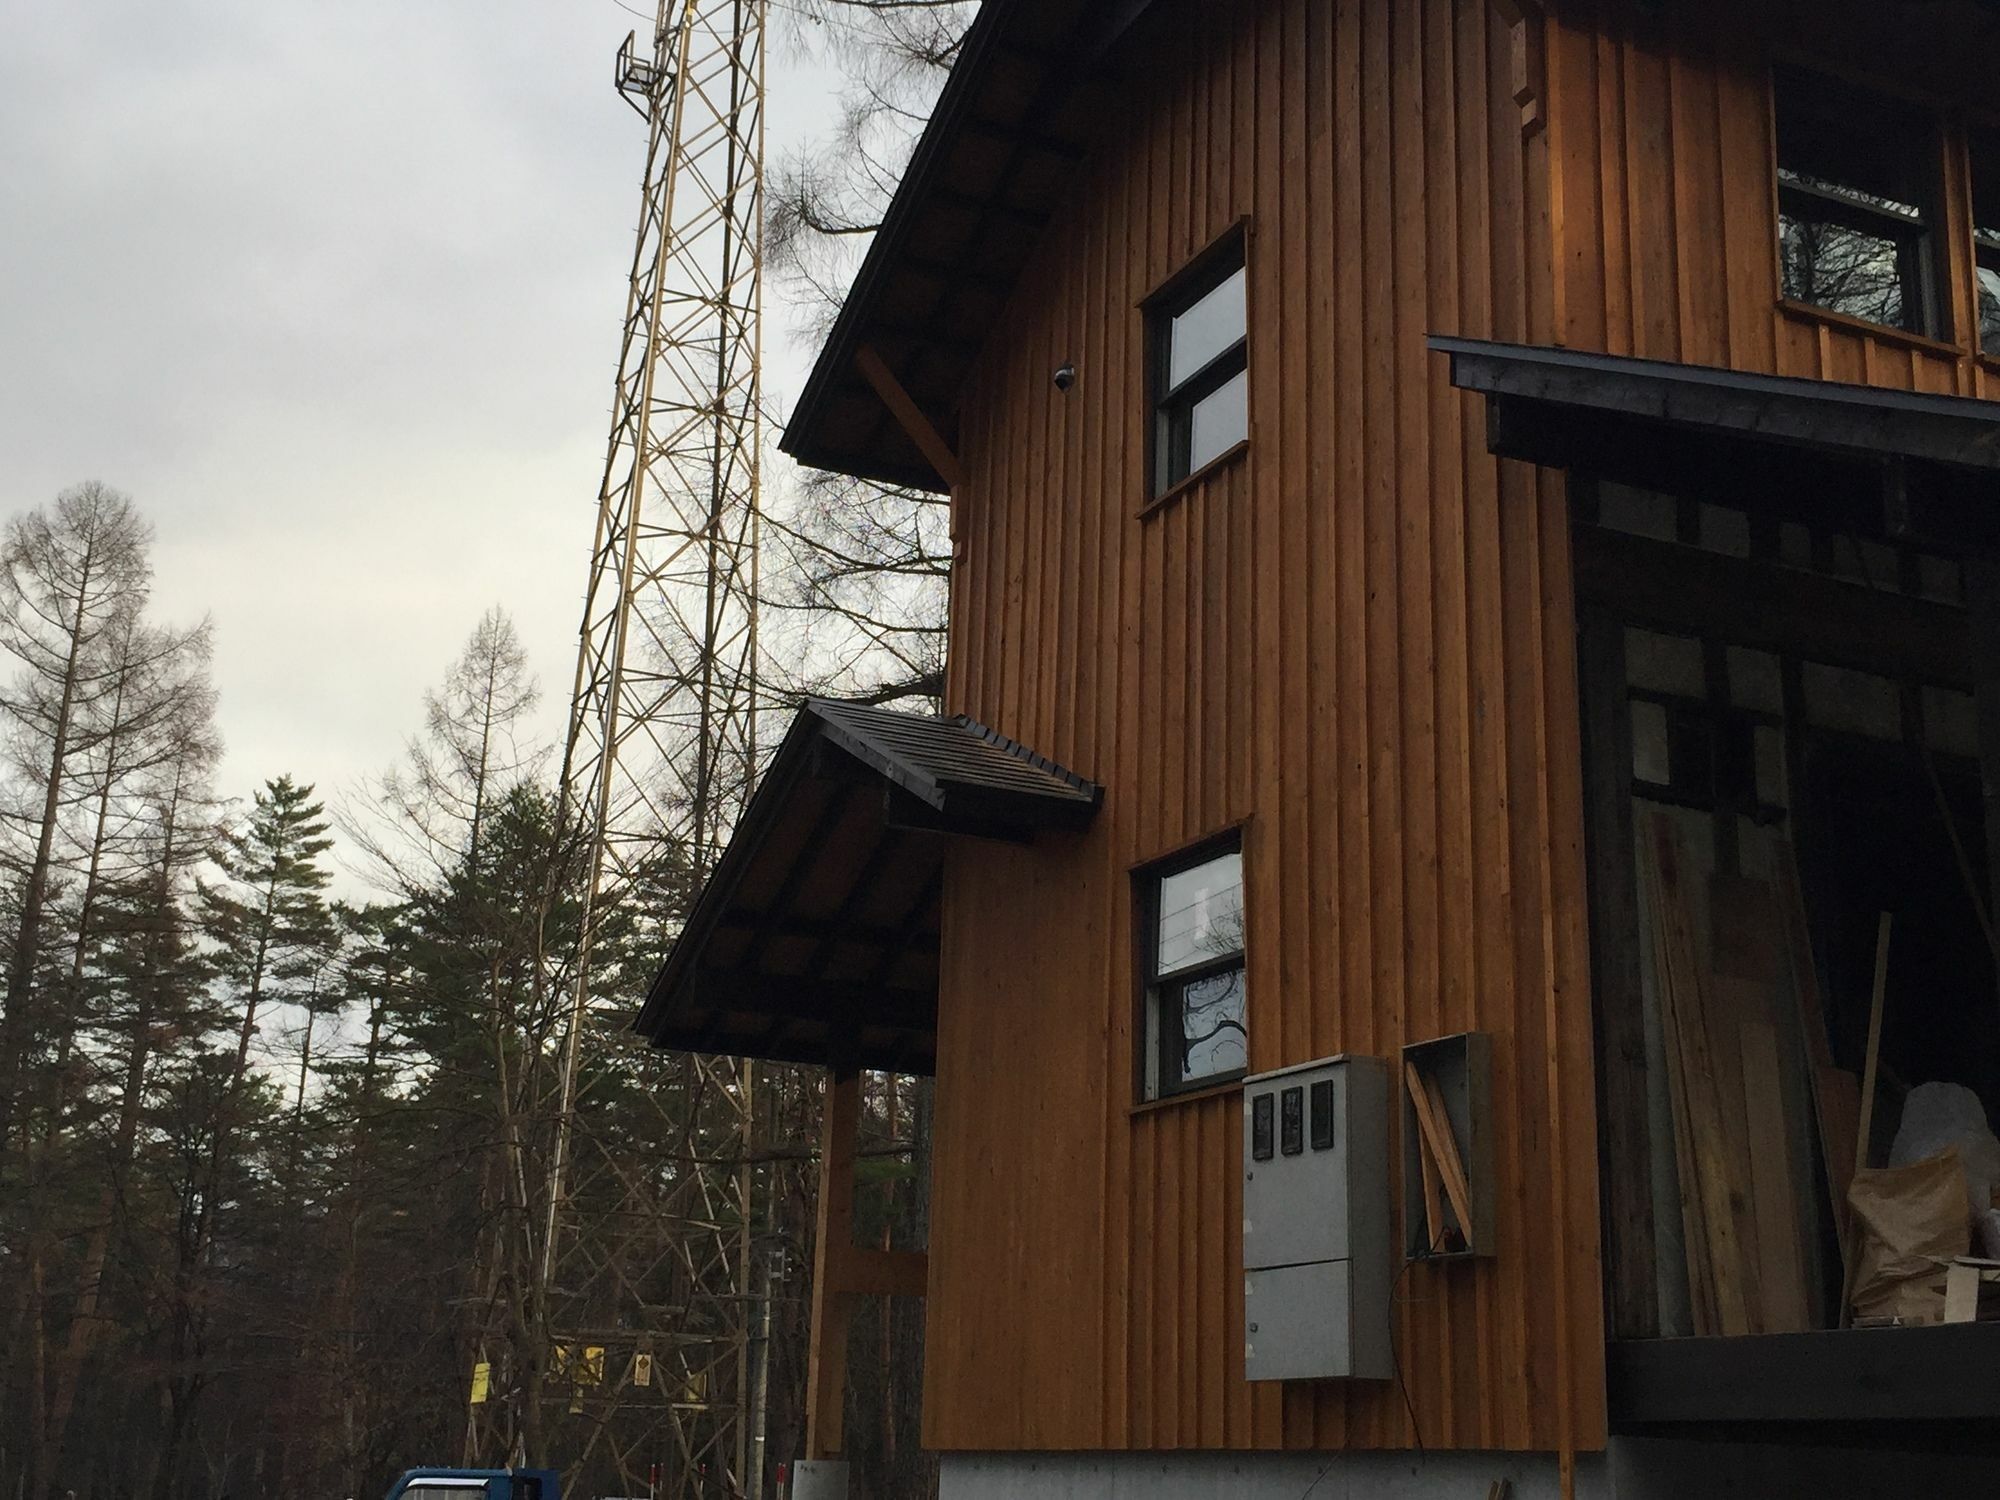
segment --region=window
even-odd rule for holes
[[[1978,289],[1978,327],[1981,349],[1990,356],[2000,357],[2000,132],[1976,129],[1970,136],[1974,222],[1974,248]]]
[[[1145,988],[1144,1096],[1157,1099],[1241,1076],[1248,1062],[1241,843],[1233,837],[1225,844],[1212,844],[1141,873],[1141,910]]]
[[[1149,311],[1149,339],[1154,395],[1153,495],[1159,497],[1248,438],[1246,268],[1241,230],[1207,252],[1160,294]]]
[[[1776,75],[1780,250],[1784,296],[1889,327],[1936,337],[1945,337],[1936,269],[1940,152],[1937,125],[1922,112],[1816,75],[1781,68]]]

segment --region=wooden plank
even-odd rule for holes
[[[848,1336],[853,1301],[838,1281],[841,1268],[854,1251],[853,1232],[854,1168],[860,1108],[860,1074],[851,1073],[830,1077],[824,1094],[814,1255],[815,1259],[807,1386],[807,1456],[816,1459],[837,1459],[844,1450],[844,1409]]]
[[[1780,1074],[1780,1057],[1775,1027],[1762,1020],[1746,1020],[1739,1027],[1755,1225],[1757,1233],[1757,1269],[1762,1314],[1758,1331],[1766,1333],[1804,1332],[1812,1326],[1808,1301],[1798,1193],[1792,1180]]]
[[[1789,959],[1789,971],[1809,1064],[1809,1079],[1824,1178],[1845,1273],[1847,1258],[1847,1192],[1855,1171],[1854,1143],[1859,1122],[1859,1082],[1834,1063],[1809,927],[1799,883],[1796,854],[1789,842],[1781,840],[1773,846],[1778,911]]]
[[[1411,1062],[1404,1064],[1406,1086],[1413,1105],[1427,1156],[1436,1168],[1460,1228],[1470,1241],[1476,1231],[1470,1207],[1471,1200],[1462,1162],[1436,1080],[1423,1078]]]
[[[1855,1140],[1855,1161],[1858,1169],[1870,1166],[1872,1150],[1872,1132],[1882,1023],[1884,1015],[1893,920],[1893,913],[1883,912],[1879,917],[1869,1022],[1861,1086],[1860,1114]]]
[[[1659,903],[1656,919],[1661,925],[1664,961],[1663,1014],[1669,1048],[1678,1051],[1695,1185],[1700,1197],[1708,1273],[1715,1297],[1715,1332],[1732,1336],[1752,1331],[1753,1323],[1745,1287],[1744,1202],[1733,1173],[1721,1102],[1717,1095],[1718,1062],[1710,1035],[1688,915],[1682,901],[1677,838],[1664,818],[1654,819],[1653,834],[1658,859]]]
[[[1698,1336],[1720,1332],[1720,1319],[1699,1176],[1698,1157],[1690,1111],[1687,1066],[1670,1009],[1673,972],[1669,955],[1670,925],[1665,906],[1660,850],[1654,825],[1644,827],[1639,862],[1640,879],[1652,937],[1654,968],[1664,1031],[1670,1118],[1673,1131],[1677,1188],[1693,1330]]]
[[[1893,928],[1893,914],[1884,911],[1879,917],[1869,1023],[1855,1136],[1854,1163],[1856,1171],[1869,1167],[1881,1029],[1885,1005],[1890,944]],[[1843,1247],[1844,1276],[1838,1317],[1839,1327],[1846,1328],[1851,1321],[1854,1284],[1860,1258],[1862,1228],[1858,1223],[1850,1225]]]
[[[1420,1142],[1418,1151],[1425,1220],[1425,1245],[1430,1252],[1437,1253],[1443,1249],[1446,1229],[1441,1198],[1441,1179],[1434,1156],[1427,1142]]]

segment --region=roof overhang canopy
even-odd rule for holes
[[[954,836],[1025,841],[1044,831],[1081,830],[1096,813],[1100,789],[969,720],[915,715],[817,699],[802,706],[648,995],[634,1027],[658,1047],[921,1074],[934,1068],[940,910],[945,852]]]
[[[1429,347],[1449,357],[1453,385],[1487,397],[1488,447],[1498,455],[1691,493],[1752,496],[1757,503],[1816,517],[1867,521],[1894,533],[1960,545],[1992,546],[2000,537],[2000,402],[1742,372],[1546,347],[1434,336]]]
[[[859,357],[868,350],[926,421],[949,441],[955,434],[960,389],[1068,185],[1114,106],[1133,31],[1168,7],[1151,0],[985,0],[960,47],[958,59],[781,440],[781,447],[804,464],[892,484],[942,492],[948,483],[895,416]]]

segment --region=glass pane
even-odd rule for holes
[[[1789,808],[1788,773],[1783,732],[1778,727],[1761,725],[1754,730],[1755,778],[1757,800],[1765,806]]]
[[[1702,643],[1698,639],[1663,634],[1628,626],[1625,640],[1627,680],[1632,687],[1692,698],[1706,698],[1707,690]]]
[[[1245,270],[1239,267],[1232,275],[1172,320],[1168,388],[1177,387],[1217,356],[1246,335]]]
[[[1775,714],[1783,713],[1783,693],[1781,667],[1778,657],[1765,651],[1731,645],[1726,649],[1732,702],[1737,707]]]
[[[1195,472],[1247,438],[1247,371],[1241,371],[1192,408],[1189,473]]]
[[[1187,984],[1180,992],[1182,1055],[1179,1081],[1184,1084],[1214,1075],[1243,1071],[1247,1065],[1246,990],[1244,969],[1237,969]]]
[[[1647,700],[1635,700],[1630,703],[1633,750],[1633,773],[1637,780],[1663,786],[1672,784],[1668,713],[1663,704]]]
[[[1926,743],[1934,750],[1973,758],[1979,754],[1979,729],[1976,699],[1971,695],[1944,688],[1926,686],[1923,690],[1923,710]]]
[[[1156,972],[1164,976],[1243,950],[1244,927],[1241,853],[1233,851],[1214,860],[1160,879]]]
[[[1791,567],[1808,570],[1814,567],[1812,534],[1805,524],[1787,521],[1780,524],[1779,533],[1779,551],[1781,560]]]
[[[1982,263],[1978,269],[1978,318],[1982,350],[1989,355],[2000,356],[2000,270]]]
[[[1905,297],[1903,246],[1897,239],[1800,214],[1795,207],[1780,214],[1783,296],[1878,324],[1915,330],[1920,326],[1913,300]]]
[[[1668,542],[1677,540],[1677,503],[1673,496],[1606,481],[1599,485],[1599,524],[1609,529]]]
[[[1874,674],[1808,661],[1801,671],[1808,720],[1814,725],[1873,738],[1895,741],[1902,738],[1901,697],[1897,682]]]
[[[1963,594],[1961,573],[1958,563],[1953,559],[1922,553],[1919,557],[1919,586],[1924,597],[1936,601],[1952,604],[1963,604]]]
[[[1704,549],[1742,558],[1750,557],[1751,537],[1748,515],[1745,511],[1703,503],[1699,509],[1699,543]]]

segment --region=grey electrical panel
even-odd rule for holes
[[[1391,1379],[1390,1317],[1394,1275],[1388,1182],[1388,1068],[1379,1058],[1339,1057],[1248,1078],[1244,1084],[1244,1227],[1246,1373],[1249,1380]]]

